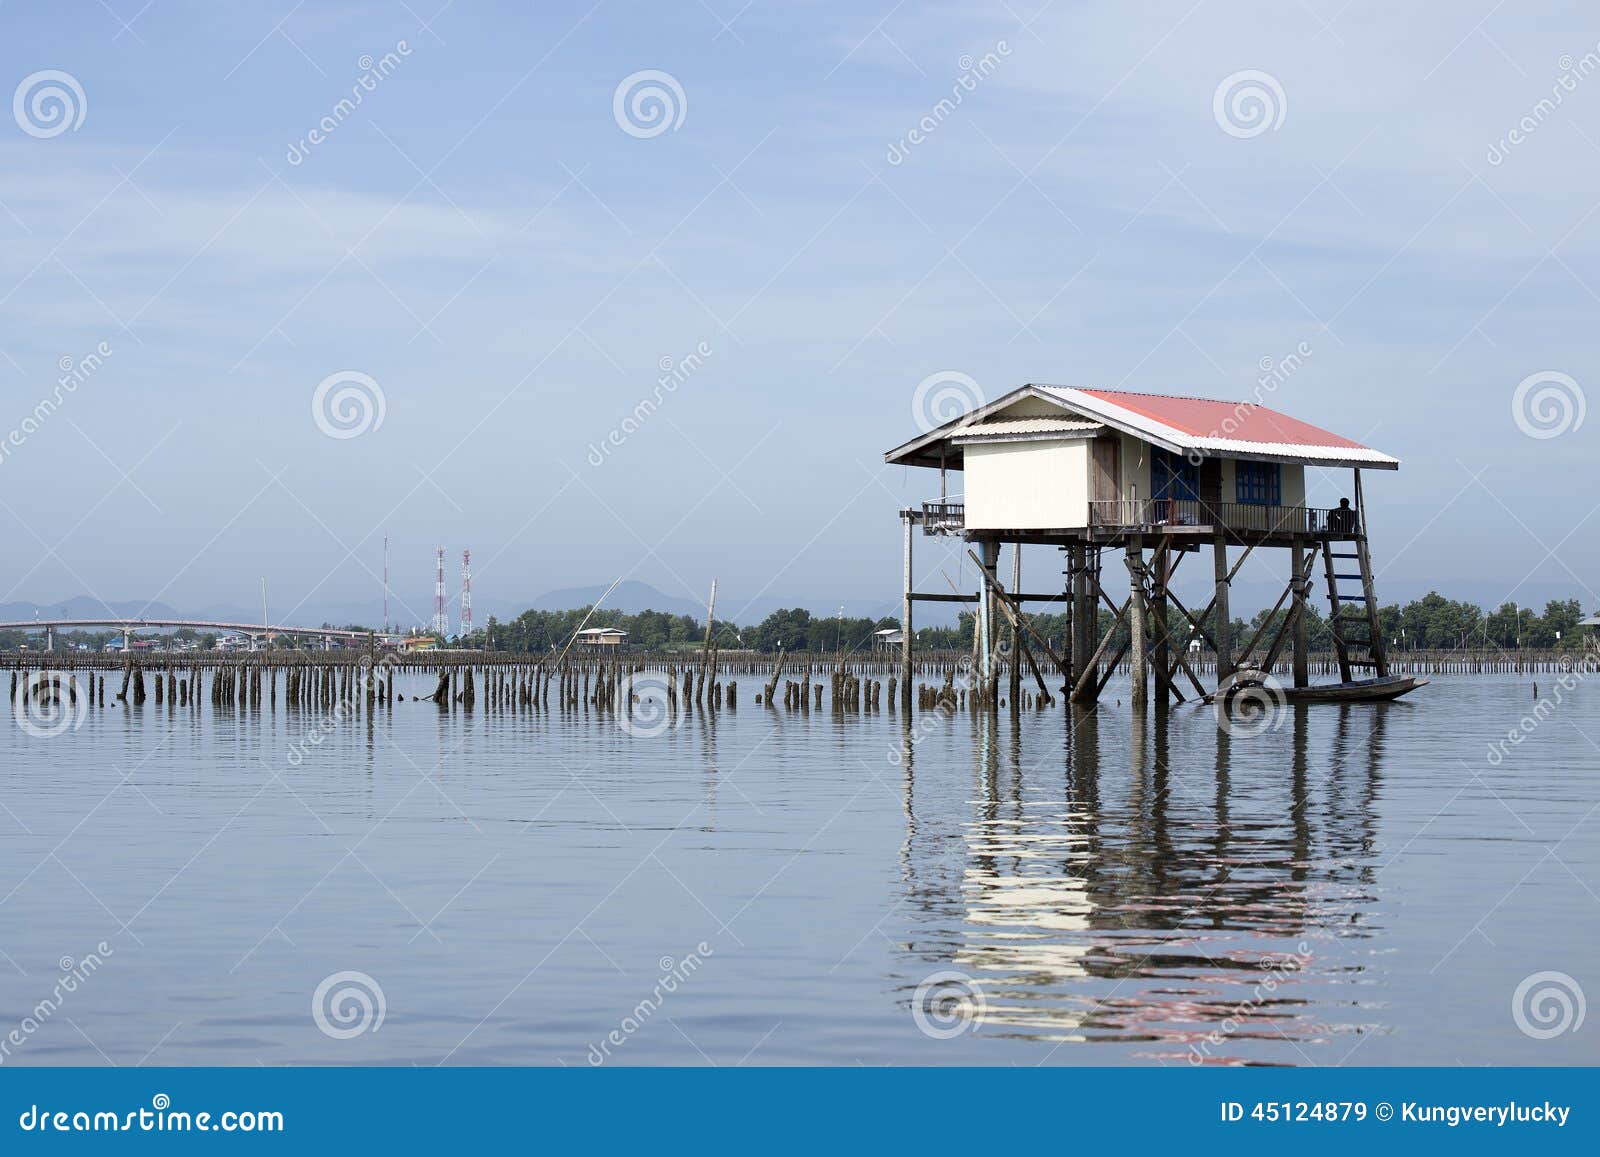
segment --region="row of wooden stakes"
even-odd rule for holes
[[[660,669],[620,661],[595,665],[543,665],[439,669],[433,693],[414,696],[414,701],[474,710],[481,694],[489,710],[549,709],[553,690],[558,708],[616,711],[621,702],[661,701],[670,717],[692,709],[733,710],[738,707],[738,682],[716,678],[710,664]],[[395,669],[380,662],[375,667],[357,663],[278,666],[241,664],[210,669],[172,666],[147,672],[145,664],[126,663],[114,701],[142,706],[152,698],[157,706],[196,708],[205,700],[215,708],[276,709],[282,675],[282,704],[289,710],[355,711],[406,701],[395,689]],[[825,689],[835,714],[884,710],[885,682],[838,665],[828,672],[826,683],[815,680],[809,664],[797,679],[781,679],[781,661],[755,702],[807,713],[822,710]],[[48,695],[77,705],[82,695],[90,706],[106,706],[108,678],[90,669],[63,675],[57,671],[34,675],[18,666],[10,674],[12,702]],[[984,706],[979,690],[955,686],[956,665],[945,668],[943,686],[918,683],[914,702],[922,710]],[[1049,700],[1023,690],[1016,701],[1024,707],[1045,706]],[[899,704],[897,676],[887,679],[887,699],[890,712]]]

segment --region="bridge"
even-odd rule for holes
[[[377,632],[355,631],[343,629],[298,627],[199,620],[167,619],[136,617],[112,617],[108,618],[73,619],[61,618],[0,622],[0,631],[46,631],[48,649],[53,649],[54,631],[111,627],[123,633],[123,649],[130,649],[134,633],[141,630],[190,629],[212,631],[256,637],[284,635],[323,639],[325,647],[334,639],[363,641],[377,637]]]

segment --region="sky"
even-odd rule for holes
[[[1583,421],[1600,317],[1600,13],[1585,4],[1299,2],[701,3],[200,3],[118,0],[73,5],[5,0],[0,19],[0,206],[0,603],[70,597],[257,606],[265,578],[281,620],[303,606],[377,600],[385,533],[402,622],[430,616],[435,545],[448,547],[451,592],[469,547],[478,597],[511,600],[628,577],[690,599],[720,580],[719,616],[771,599],[815,606],[899,598],[899,507],[933,496],[928,473],[884,466],[882,452],[918,433],[917,386],[932,375],[965,374],[987,398],[1029,382],[1248,398],[1266,362],[1309,350],[1270,404],[1402,458],[1367,490],[1381,596],[1439,589],[1487,603],[1569,594],[1600,608],[1593,469],[1600,417]],[[920,583],[971,582],[957,543],[923,549]],[[1342,476],[1315,484],[1313,504],[1348,491]],[[1029,572],[1054,580],[1058,562],[1042,553]]]

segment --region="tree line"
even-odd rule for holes
[[[1411,602],[1379,606],[1380,625],[1391,650],[1546,649],[1580,646],[1582,607],[1578,599],[1550,600],[1541,611],[1507,602],[1490,613],[1467,601],[1449,600],[1435,591]],[[704,619],[650,610],[632,613],[582,608],[560,611],[528,611],[504,624],[492,619],[466,643],[513,651],[546,652],[567,647],[580,626],[619,628],[628,632],[627,644],[633,648],[655,651],[698,648],[706,638]],[[712,637],[722,649],[852,654],[871,651],[881,631],[899,629],[899,617],[818,616],[803,608],[776,609],[757,624],[744,627],[718,619]],[[972,645],[975,613],[963,610],[954,626],[924,627],[914,632],[917,649],[966,649]],[[1263,610],[1249,619],[1234,618],[1232,635],[1236,648],[1246,643],[1266,624],[1263,638],[1269,640],[1288,612]],[[1029,623],[1060,652],[1066,648],[1067,616],[1061,613],[1029,614]],[[1309,648],[1330,651],[1333,642],[1326,615],[1310,600],[1306,603]],[[1169,609],[1169,636],[1185,646],[1194,632],[1180,611]],[[1110,628],[1114,615],[1100,608],[1097,638]],[[1124,623],[1113,646],[1127,637]]]
[[[1550,649],[1580,647],[1582,608],[1579,599],[1549,600],[1542,611],[1507,602],[1488,612],[1469,602],[1448,599],[1435,591],[1409,603],[1381,605],[1379,613],[1383,636],[1392,650]],[[633,613],[586,607],[558,611],[530,610],[505,623],[490,617],[485,627],[458,641],[459,645],[514,652],[549,653],[568,647],[580,627],[615,627],[626,631],[629,648],[653,651],[687,650],[701,646],[707,634],[704,620],[690,615],[648,610]],[[802,607],[776,610],[754,626],[742,627],[721,619],[715,623],[712,637],[721,649],[853,654],[871,651],[880,631],[899,629],[899,617],[817,616]],[[914,639],[917,649],[964,649],[972,647],[974,612],[962,611],[955,626],[919,628]],[[1234,618],[1232,636],[1236,647],[1243,647],[1270,618],[1264,639],[1270,639],[1287,612],[1262,610],[1249,620]],[[1066,648],[1067,617],[1060,613],[1029,614],[1029,623],[1060,653]],[[1333,647],[1327,619],[1312,601],[1307,602],[1309,648],[1323,652]],[[112,631],[58,632],[58,647],[82,643],[96,650],[121,633]],[[1169,638],[1186,646],[1193,629],[1179,611],[1169,609]],[[26,642],[38,646],[38,632],[0,632],[0,649],[14,649]],[[215,646],[215,636],[186,629],[173,632],[174,639],[192,639],[202,651]],[[1103,607],[1098,612],[1098,639],[1111,626],[1113,615]],[[1128,629],[1124,622],[1112,645],[1121,645]],[[365,630],[359,624],[344,629]]]

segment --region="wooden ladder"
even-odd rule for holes
[[[1336,655],[1340,666],[1341,681],[1351,682],[1353,668],[1370,666],[1371,630],[1369,614],[1363,613],[1358,615],[1346,613],[1344,607],[1348,602],[1365,601],[1365,596],[1342,593],[1339,588],[1340,579],[1361,579],[1361,574],[1337,573],[1334,560],[1359,560],[1361,552],[1347,553],[1334,552],[1332,542],[1322,544],[1330,609],[1329,625]],[[1346,631],[1353,627],[1367,627],[1367,636],[1350,638]],[[1368,656],[1351,657],[1351,647],[1365,647]]]
[[[1354,551],[1334,551],[1334,542],[1324,542],[1323,549],[1330,610],[1329,624],[1343,681],[1351,681],[1353,668],[1371,669],[1376,676],[1383,677],[1389,674],[1368,544],[1360,472],[1355,471],[1357,528],[1352,544]],[[1340,580],[1360,582],[1360,594],[1349,594],[1339,591]],[[1336,568],[1335,559],[1357,562],[1356,573],[1339,573]],[[1343,608],[1350,603],[1364,604],[1360,613],[1347,613]],[[1345,632],[1352,627],[1364,629],[1365,634],[1351,637]],[[1361,648],[1365,652],[1352,655],[1352,648]]]

